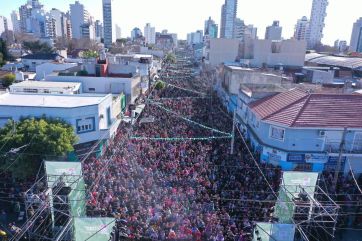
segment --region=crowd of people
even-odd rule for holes
[[[157,92],[149,99],[143,112],[134,127],[123,123],[118,134],[105,155],[99,159],[91,159],[83,165],[85,180],[90,188],[91,197],[88,203],[88,215],[93,216],[113,216],[125,221],[123,235],[131,239],[168,240],[213,240],[217,241],[228,240],[250,240],[254,222],[259,221],[271,222],[271,215],[276,198],[256,167],[251,155],[240,140],[236,140],[236,154],[230,155],[230,136],[223,133],[231,133],[232,121],[217,99],[212,97],[211,88],[202,77],[191,78],[188,74],[186,78],[179,78],[183,73],[192,71],[175,68],[163,78],[168,84],[165,89]],[[274,168],[265,164],[260,164],[265,175],[277,193],[281,172],[279,168]],[[198,91],[209,95],[197,94],[193,85],[199,86]],[[144,122],[140,120],[151,117],[153,121]]]

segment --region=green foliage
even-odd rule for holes
[[[84,51],[82,55],[84,59],[85,58],[86,59],[95,58],[99,57],[99,55],[97,51],[93,51],[89,50],[88,51]]]
[[[2,83],[3,87],[7,88],[14,83],[16,78],[14,74],[6,74],[2,79]]]
[[[161,90],[165,88],[166,86],[165,82],[161,81],[158,81],[155,86],[155,87],[157,90]]]
[[[165,62],[173,64],[175,64],[177,60],[175,55],[171,53],[168,53],[165,57]]]
[[[75,134],[72,126],[60,120],[46,118],[44,117],[40,119],[28,118],[14,124],[11,120],[4,127],[0,129],[0,146],[3,146],[0,157],[0,170],[5,170],[9,171],[17,178],[26,178],[35,174],[39,167],[42,160],[52,160],[65,155],[73,150],[73,146],[77,141],[77,137]],[[9,154],[9,150],[20,147],[24,147],[14,154]]]
[[[47,43],[41,42],[38,40],[36,41],[24,41],[23,44],[23,48],[30,51],[34,54],[48,54],[55,53],[55,50],[50,46]]]
[[[6,42],[1,38],[0,39],[0,67],[4,65],[8,59],[9,61],[10,59],[10,54],[9,54]]]
[[[88,76],[88,72],[85,70],[81,70],[77,72],[77,76]]]

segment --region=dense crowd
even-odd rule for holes
[[[250,240],[254,221],[270,221],[272,209],[275,203],[275,197],[253,162],[250,154],[240,142],[236,141],[236,154],[230,156],[230,139],[206,139],[210,137],[220,137],[224,135],[214,129],[230,134],[232,122],[216,98],[210,98],[212,94],[202,78],[173,78],[170,74],[166,81],[172,85],[157,93],[148,102],[135,127],[123,125],[106,155],[98,160],[93,159],[84,164],[83,171],[91,191],[91,197],[88,204],[88,214],[92,216],[115,216],[125,221],[124,235],[131,239],[176,240]],[[273,184],[274,192],[278,189],[280,177],[280,169],[260,164],[269,182]],[[209,97],[197,95],[190,90],[195,83],[205,93],[209,93]],[[145,123],[140,120],[153,116],[153,121]],[[133,139],[132,136],[150,138],[148,139]],[[202,140],[193,140],[189,138],[207,138]],[[152,138],[163,138],[156,141]],[[170,138],[180,138],[175,141]]]

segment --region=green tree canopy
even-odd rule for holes
[[[97,51],[87,50],[89,51],[85,51],[82,53],[82,57],[86,59],[95,58],[99,57],[99,55]]]
[[[6,61],[10,59],[10,55],[8,51],[8,47],[7,46],[6,41],[4,41],[1,37],[0,40],[0,67],[4,65],[6,62]]]
[[[38,40],[36,41],[24,41],[23,44],[23,48],[30,51],[34,54],[48,54],[53,53],[55,52],[54,48],[53,48],[46,43],[42,42]]]
[[[36,173],[43,159],[52,160],[57,159],[57,157],[61,157],[74,150],[73,146],[77,141],[77,137],[75,134],[72,126],[60,120],[47,118],[44,117],[39,119],[31,118],[24,119],[18,122],[9,121],[4,127],[0,129],[0,147],[4,147],[0,151],[0,171],[8,171],[12,173],[14,177],[21,178],[25,178]],[[21,147],[16,153],[12,153],[11,150]]]
[[[165,82],[161,81],[158,81],[155,86],[156,89],[159,90],[164,89],[166,86]]]
[[[7,88],[14,83],[16,78],[14,74],[5,74],[7,75],[3,76],[2,81],[2,86],[6,88]]]
[[[168,53],[165,57],[165,62],[175,64],[177,60],[175,55],[171,53]]]

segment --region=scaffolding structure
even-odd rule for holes
[[[85,208],[81,211],[83,202],[85,203],[85,195],[79,195],[77,191],[85,194],[83,177],[81,173],[77,174],[63,172],[63,174],[50,174],[42,176],[25,194],[25,208],[27,221],[12,238],[11,241],[21,240],[24,236],[29,240],[48,241],[46,240],[58,241],[62,240],[64,241],[73,240],[73,222],[74,217],[81,216],[85,213]]]
[[[299,183],[294,184],[286,183],[284,178],[280,187],[278,200],[276,207],[276,220],[280,223],[295,225],[296,231],[296,239],[301,239],[307,241],[325,241],[334,239],[338,216],[340,207],[336,203],[318,184],[318,180],[315,178],[315,186],[313,182],[313,177],[307,177],[308,173],[304,178],[309,180],[312,179],[311,185],[303,185]],[[313,174],[317,177],[319,174]]]

